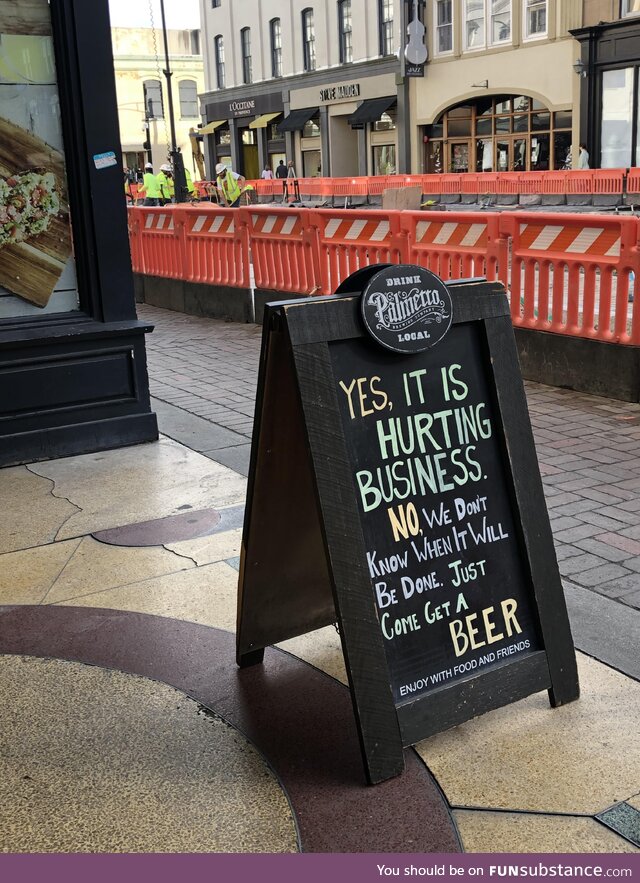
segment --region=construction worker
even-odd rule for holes
[[[184,170],[185,176],[185,181],[190,200],[194,200],[198,198],[196,189],[191,176],[189,169],[185,166]]]
[[[239,205],[241,196],[245,182],[245,178],[241,175],[228,168],[222,163],[218,163],[215,168],[216,174],[216,187],[226,205],[230,207],[235,207]]]
[[[148,161],[145,165],[145,171],[142,185],[139,191],[139,195],[144,196],[143,206],[157,206],[161,205],[161,193],[159,183],[157,177],[153,172],[153,165]]]
[[[160,171],[157,176],[158,185],[160,189],[160,204],[165,205],[172,202],[175,194],[175,187],[172,168],[170,164],[166,163],[160,166]]]

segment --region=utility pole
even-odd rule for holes
[[[165,57],[165,68],[163,72],[167,81],[168,104],[170,125],[171,145],[170,153],[174,174],[176,203],[184,203],[189,199],[184,168],[184,162],[181,152],[177,146],[176,137],[171,78],[172,74],[170,67],[168,39],[165,16],[164,0],[160,0],[160,4]]]

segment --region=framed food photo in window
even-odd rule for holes
[[[0,319],[79,310],[78,288],[73,257],[64,148],[48,0],[36,0],[28,3],[0,1]]]

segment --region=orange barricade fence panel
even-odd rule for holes
[[[518,194],[521,192],[520,188],[521,172],[500,172],[496,174],[496,193],[501,194]]]
[[[308,223],[310,210],[285,207],[259,206],[237,210],[248,230],[250,252],[256,288],[285,292],[313,294],[318,292],[319,287],[317,233]]]
[[[377,263],[400,263],[408,261],[407,239],[400,234],[400,211],[367,210],[360,212],[349,210],[331,210],[321,209],[309,211],[309,223],[317,230],[320,280],[320,294],[332,294],[345,278],[358,269]]]
[[[129,237],[131,260],[133,272],[144,273],[144,265],[141,248],[140,227],[140,215],[132,207],[128,207],[127,214]]]
[[[332,195],[336,197],[363,196],[368,196],[368,179],[365,177],[354,177],[350,178],[346,177],[342,178],[333,178],[333,191]]]
[[[587,170],[571,170],[567,171],[566,184],[566,193],[571,194],[591,194],[593,191],[593,169]]]
[[[176,208],[172,205],[164,207],[133,207],[130,212],[139,213],[140,254],[145,274],[185,279],[183,226],[175,219]]]
[[[333,179],[325,177],[298,178],[299,191],[301,198],[326,199],[333,195]],[[276,181],[278,186],[277,195],[282,197],[283,193],[283,182],[280,180]]]
[[[199,206],[191,206],[178,209],[177,213],[184,230],[185,256],[185,278],[189,281],[217,285],[244,287],[250,287],[249,251],[247,228],[238,210],[226,207],[220,207],[210,203],[204,203]]]
[[[368,196],[378,196],[382,195],[383,191],[391,186],[389,182],[393,180],[395,176],[383,175],[373,176],[368,179]]]
[[[628,194],[640,194],[640,168],[632,168],[627,172],[626,179],[626,189]]]
[[[466,194],[476,194],[484,192],[482,188],[482,183],[484,176],[482,173],[467,173],[461,176],[461,185],[460,192]]]
[[[509,289],[513,325],[565,334],[621,343],[635,343],[629,321],[630,274],[640,271],[638,244],[638,221],[633,218],[608,217],[600,215],[537,213],[523,214],[503,213],[499,218],[501,235],[511,239],[511,264],[503,280]]]
[[[461,179],[465,176],[458,174],[448,174],[429,174],[423,175],[423,193],[432,194],[455,194],[461,192]]]
[[[414,263],[427,268],[445,280],[483,276],[490,280],[500,278],[500,264],[507,264],[507,241],[500,236],[497,214],[480,214],[473,212],[401,212],[400,226],[407,239],[409,263]]]
[[[619,194],[623,193],[626,169],[594,169],[592,183],[593,193],[612,194]]]

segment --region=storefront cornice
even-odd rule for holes
[[[569,32],[573,37],[581,42],[594,38],[597,39],[608,32],[614,32],[622,30],[631,31],[640,34],[640,17],[629,17],[618,20],[606,22],[602,21],[595,25],[579,28],[571,29]]]
[[[218,103],[227,101],[242,100],[265,95],[278,91],[291,91],[311,87],[345,82],[367,77],[385,75],[395,75],[399,68],[399,63],[396,57],[391,57],[326,68],[310,72],[306,72],[280,78],[274,78],[254,83],[249,86],[245,84],[223,90],[215,90],[202,93],[202,98],[205,103]]]

